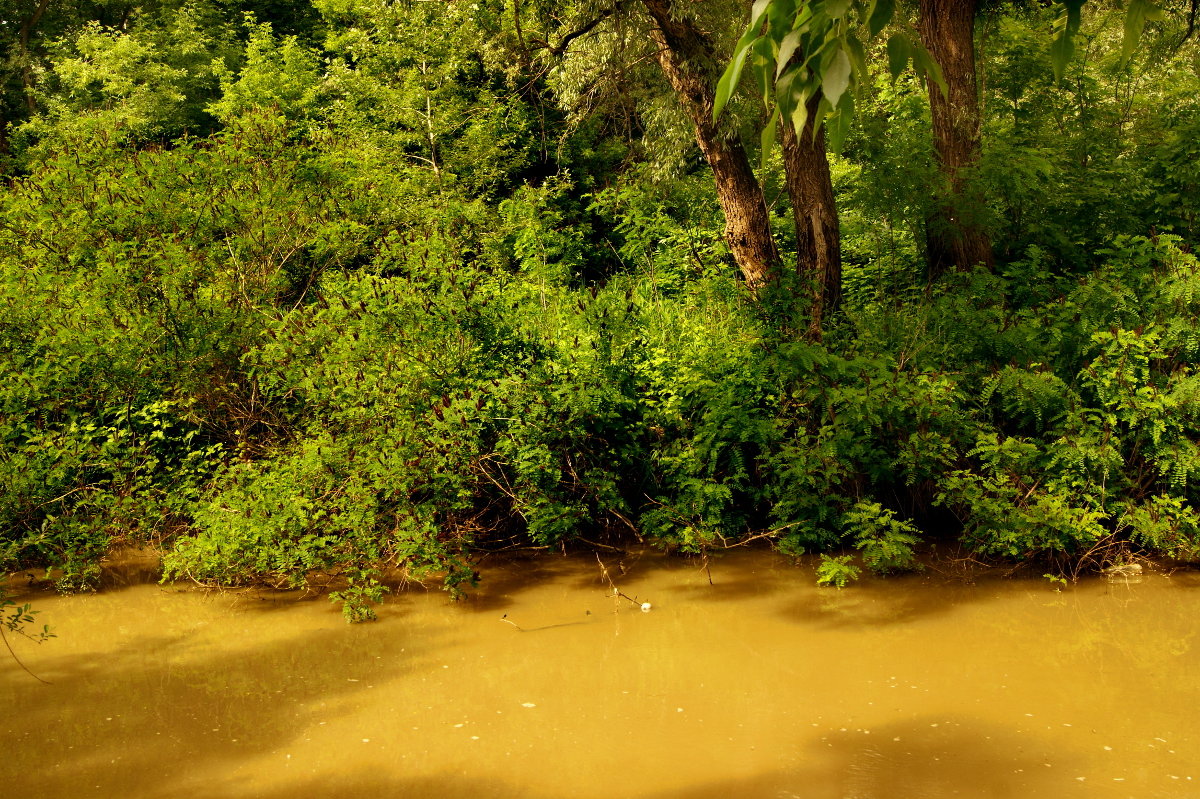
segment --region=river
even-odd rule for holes
[[[483,584],[462,602],[416,586],[390,596],[376,623],[348,626],[326,597],[302,598],[259,591],[217,592],[153,584],[152,564],[136,561],[110,571],[105,589],[96,595],[32,597],[59,637],[40,645],[8,636],[24,664],[51,685],[39,684],[0,651],[0,785],[9,799],[156,798],[413,797],[891,799],[1200,796],[1200,572],[1149,573],[1133,580],[1094,578],[1059,591],[1046,579],[924,574],[865,581],[843,590],[816,587],[813,569],[768,552],[740,551],[701,564],[650,552],[603,558],[613,582],[629,598],[613,597],[594,556],[507,556],[482,563]]]

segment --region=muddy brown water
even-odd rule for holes
[[[812,569],[764,552],[739,552],[712,562],[711,578],[693,562],[649,553],[626,558],[624,575],[606,558],[621,590],[652,609],[610,597],[594,558],[542,556],[485,563],[481,589],[456,604],[439,591],[409,590],[389,599],[375,624],[348,626],[326,598],[302,600],[257,592],[217,593],[154,585],[135,567],[98,595],[34,598],[59,637],[42,645],[13,641],[21,660],[52,685],[37,684],[6,657],[0,658],[0,795],[23,799],[99,797],[467,797],[937,799],[944,797],[1200,797],[1200,573],[1148,574],[1136,581],[1094,579],[1057,593],[1046,580],[981,577],[970,583],[929,574],[871,581],[840,591],[815,587]]]

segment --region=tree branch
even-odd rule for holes
[[[578,28],[565,34],[557,46],[552,46],[545,40],[532,40],[546,49],[552,56],[561,57],[573,41],[590,33],[604,21],[621,11],[627,0],[617,0],[611,8],[604,11]]]

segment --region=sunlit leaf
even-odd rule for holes
[[[749,52],[749,48],[742,48],[735,55],[718,82],[715,95],[713,117],[717,118],[731,97],[738,83],[746,57]]]
[[[777,57],[776,76],[776,80],[787,66],[801,43],[803,35],[803,31],[797,30],[793,30],[781,41]]]
[[[849,86],[851,74],[851,62],[844,48],[838,47],[829,65],[823,69],[821,77],[822,83],[822,90],[831,105],[836,105]]]
[[[760,138],[760,163],[763,169],[767,168],[769,157],[775,145],[777,120],[779,119],[779,115],[777,111],[772,113],[769,119],[763,128]]]
[[[714,105],[714,119],[719,115],[731,97],[740,80],[742,70],[751,46],[759,37],[759,31],[771,0],[756,0],[747,27],[735,47],[734,56],[718,82]]]
[[[812,94],[810,88],[806,86],[801,86],[792,94],[794,105],[791,115],[791,122],[798,135],[803,131],[808,121],[809,110],[808,107],[808,101]]]

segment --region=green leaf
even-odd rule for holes
[[[755,41],[750,48],[750,62],[758,81],[758,92],[765,100],[771,96],[773,82],[772,77],[775,71],[775,58],[773,44],[768,38],[764,37]]]
[[[797,79],[808,75],[807,70],[800,68],[793,68],[785,71],[782,77],[775,82],[775,99],[783,119],[789,118],[793,111],[798,91],[796,85]]]
[[[744,63],[749,50],[748,48],[742,48],[735,55],[718,82],[715,96],[713,116],[714,120],[718,117],[730,98],[739,81]]]
[[[761,133],[760,138],[761,151],[760,152],[760,163],[763,169],[767,168],[768,161],[770,154],[774,148],[776,136],[776,123],[779,118],[779,114],[777,110],[771,114]]]
[[[854,101],[852,93],[847,93],[842,96],[835,112],[829,116],[826,122],[826,132],[829,149],[835,154],[840,153],[845,140],[849,132],[854,112]]]
[[[806,85],[793,90],[792,96],[794,104],[791,114],[790,120],[798,136],[802,133],[808,120],[808,101],[812,94],[812,88]]]
[[[866,51],[858,37],[851,33],[846,36],[845,42],[847,52],[851,59],[853,75],[863,75],[868,74]]]
[[[887,42],[887,50],[889,71],[894,81],[907,69],[911,54],[911,44],[906,34],[898,33],[891,36]]]
[[[891,20],[894,15],[895,4],[894,0],[876,0],[871,10],[867,23],[868,27],[869,35],[873,38],[878,35]]]
[[[849,10],[851,5],[851,0],[827,0],[825,7],[826,13],[833,19],[839,19],[845,15]]]
[[[831,105],[836,106],[849,85],[852,73],[850,59],[843,47],[837,47],[836,51],[828,66],[823,67],[821,78],[822,90]]]
[[[1052,68],[1057,81],[1061,81],[1066,67],[1073,55],[1074,49],[1074,38],[1078,31],[1081,23],[1081,10],[1085,0],[1063,0],[1064,11],[1054,26],[1060,30],[1052,42],[1050,49]]]
[[[1164,17],[1162,10],[1149,0],[1130,0],[1126,12],[1122,50],[1122,64],[1126,63],[1136,49],[1146,23],[1150,20],[1160,20]]]
[[[790,28],[796,13],[796,0],[771,0],[766,7],[768,25],[775,31]],[[777,34],[774,38],[778,39]]]
[[[801,43],[804,32],[800,30],[793,30],[785,36],[780,43],[779,50],[777,57],[776,76],[777,80],[792,58]]]
[[[924,47],[918,44],[910,43],[914,67],[921,76],[937,85],[943,96],[948,96],[948,87],[942,73],[940,66]]]
[[[717,118],[731,97],[739,82],[744,63],[752,45],[759,37],[759,31],[771,0],[756,0],[752,10],[750,20],[740,39],[735,46],[733,58],[719,80],[715,97],[713,117]]]

